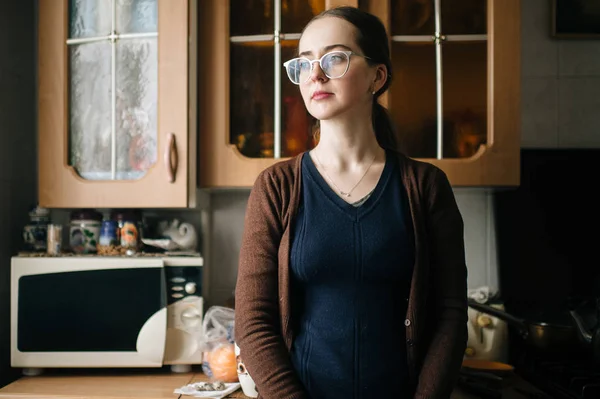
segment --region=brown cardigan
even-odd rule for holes
[[[414,160],[397,153],[403,183],[407,191],[414,230],[415,263],[405,324],[409,367],[415,393],[414,398],[449,398],[458,376],[467,340],[467,293],[463,230],[463,221],[448,180],[443,171],[431,164]],[[280,162],[264,170],[256,180],[247,205],[237,281],[235,307],[235,336],[247,369],[255,381],[260,398],[268,399],[309,398],[292,367],[289,353],[294,335],[290,325],[289,268],[290,230],[295,218],[301,196],[301,155],[291,159]],[[402,342],[389,342],[394,346]]]

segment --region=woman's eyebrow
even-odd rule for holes
[[[321,49],[322,52],[325,53],[336,48],[340,48],[340,47],[345,49],[351,51],[351,48],[343,44],[335,44],[327,46],[326,46]],[[308,55],[312,55],[312,51],[306,51],[298,54],[299,57],[307,56]]]

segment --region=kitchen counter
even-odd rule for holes
[[[172,393],[175,389],[190,383],[209,380],[201,371],[194,371],[187,373],[172,373],[168,369],[150,370],[109,369],[79,370],[68,369],[70,370],[45,370],[43,375],[31,377],[23,377],[0,389],[0,398],[39,399],[50,399],[54,398],[75,399],[171,399],[191,397]],[[246,398],[240,389],[227,397],[229,398]]]
[[[174,394],[173,390],[189,383],[208,380],[206,376],[200,371],[178,374],[162,369],[154,371],[142,370],[111,370],[74,370],[46,370],[45,374],[33,377],[23,377],[0,389],[0,399],[109,399],[184,399],[192,396]],[[521,392],[540,393],[536,389],[516,375],[511,375],[506,381],[505,387],[502,392],[502,399],[526,399],[534,396],[526,394]],[[475,395],[456,388],[450,399],[482,399],[481,395]],[[240,389],[226,398],[247,398]]]

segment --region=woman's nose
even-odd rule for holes
[[[320,63],[315,60],[312,65],[313,65],[312,72],[311,70],[310,80],[315,81],[322,81],[326,79],[327,79],[327,77],[323,71],[320,66]]]

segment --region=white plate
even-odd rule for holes
[[[143,237],[142,242],[147,245],[163,249],[168,251],[172,251],[181,248],[175,242],[170,239],[150,239],[144,238]]]
[[[189,384],[173,391],[177,394],[187,395],[200,398],[212,398],[219,399],[224,398],[228,395],[234,392],[241,387],[239,382],[237,383],[225,383],[226,388],[222,391],[196,391],[193,384]]]

